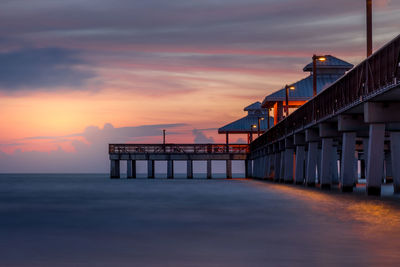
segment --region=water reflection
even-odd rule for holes
[[[320,189],[312,189],[295,186],[259,182],[255,182],[254,185],[265,190],[273,191],[282,197],[299,201],[305,204],[314,211],[322,215],[331,217],[342,222],[346,222],[357,223],[361,227],[363,231],[382,231],[386,232],[396,230],[400,230],[400,204],[393,201],[389,201],[384,199],[374,198],[358,195],[346,195],[335,192],[317,191]]]

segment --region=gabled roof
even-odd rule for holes
[[[249,133],[251,130],[251,125],[257,125],[258,123],[258,117],[249,115],[244,117],[226,125],[218,129],[218,133],[220,134],[225,133]],[[267,130],[268,125],[267,122],[266,117],[265,115],[265,120],[260,120],[260,129],[262,132]],[[270,117],[270,125],[273,125],[273,117]],[[257,133],[257,129],[253,129],[253,133]]]
[[[317,69],[343,69],[346,71],[352,68],[353,66],[352,64],[330,55],[325,55],[326,60],[324,61],[316,61],[317,67]],[[310,71],[310,73],[313,69],[313,64],[312,62],[308,64],[303,68],[303,71]]]
[[[294,90],[289,90],[289,100],[296,101],[305,101],[309,99],[313,96],[313,75],[309,75],[309,76],[299,81],[292,84],[295,88]],[[325,74],[323,75],[317,75],[317,93],[324,89],[331,84],[341,77],[342,75]],[[286,96],[285,88],[283,88],[265,97],[264,102],[263,100],[262,106],[266,106],[266,102],[281,101],[285,101]]]
[[[255,102],[252,104],[244,108],[244,111],[248,111],[259,110],[261,109],[261,104],[258,100],[257,102]]]

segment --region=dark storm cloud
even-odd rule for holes
[[[85,63],[79,56],[77,52],[72,50],[56,48],[46,48],[34,49],[32,48],[0,53],[0,90],[13,91],[23,89],[29,90],[39,88],[52,88],[65,86],[68,87],[77,87],[82,86],[87,79],[93,76],[92,72],[77,69],[78,66]]]

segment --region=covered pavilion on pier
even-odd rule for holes
[[[273,125],[273,118],[269,116],[269,124],[267,119],[268,115],[266,109],[262,108],[260,102],[255,102],[243,109],[249,113],[244,117],[228,124],[218,129],[218,134],[226,134],[226,144],[229,144],[229,134],[247,134],[247,143],[249,144],[253,139],[253,134],[257,134],[258,136],[263,133],[268,129],[268,124]]]
[[[330,55],[324,55],[324,61],[316,61],[317,71],[317,91],[318,93],[337,80],[353,67],[352,64]],[[308,72],[311,74],[305,78],[293,83],[287,84],[292,88],[288,90],[288,109],[290,114],[290,110],[296,109],[313,97],[313,63],[311,62],[303,68],[303,72]],[[286,98],[286,87],[285,87],[271,94],[266,96],[261,105],[261,107],[267,110],[268,116],[271,109],[273,110],[274,124],[275,124],[282,120],[285,116],[284,109]]]

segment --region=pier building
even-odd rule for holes
[[[298,81],[292,83],[288,83],[288,85],[281,89],[265,97],[262,103],[261,107],[267,110],[268,115],[273,111],[274,124],[276,124],[294,110],[304,104],[313,97],[313,63],[311,62],[303,68],[303,72],[309,72],[308,76]],[[331,55],[325,55],[323,61],[316,61],[317,73],[316,83],[317,87],[317,93],[318,93],[337,80],[353,67],[353,65],[345,61]],[[286,108],[286,101],[288,101],[288,105]],[[287,92],[287,99],[286,96],[286,90]]]
[[[254,134],[255,135],[259,136],[263,133],[268,129],[268,125],[273,125],[273,117],[268,117],[267,110],[261,107],[261,102],[256,102],[244,108],[244,111],[248,111],[247,115],[218,129],[218,134],[226,134],[226,144],[229,144],[229,135],[236,134],[247,135],[247,144],[252,143]]]

